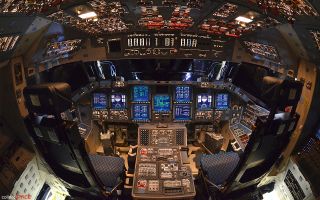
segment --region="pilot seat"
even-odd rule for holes
[[[115,190],[121,190],[122,184],[125,177],[125,166],[123,158],[93,154],[87,154],[84,140],[79,132],[78,122],[74,121],[68,117],[68,110],[72,109],[73,103],[71,100],[71,90],[69,85],[65,83],[48,83],[46,84],[34,85],[24,88],[24,94],[29,114],[25,120],[28,130],[36,145],[37,150],[45,162],[45,165],[56,175],[63,180],[67,188],[70,189],[70,195],[73,192],[86,195],[90,192],[90,199],[101,199],[101,196],[108,197],[115,194]]]

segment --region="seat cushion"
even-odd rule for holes
[[[202,155],[200,159],[200,162],[201,168],[206,175],[208,179],[212,182],[217,185],[220,185],[224,183],[230,175],[235,169],[240,159],[238,154],[234,152],[221,152],[221,153],[209,155]]]
[[[111,187],[111,188],[115,186],[122,180],[122,175],[123,177],[125,167],[123,158],[99,155],[89,155],[90,160],[95,172],[99,178],[102,183],[107,187]]]

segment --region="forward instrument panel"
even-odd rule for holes
[[[98,120],[103,120],[112,123],[122,122],[129,123],[147,123],[151,122],[172,123],[170,122],[179,123],[202,122],[212,122],[214,118],[214,112],[217,110],[228,110],[231,103],[227,85],[211,85],[211,87],[203,87],[199,82],[166,82],[144,81],[132,81],[124,83],[121,87],[112,87],[110,83],[110,87],[100,87],[92,96],[93,119]]]
[[[269,115],[268,111],[257,105],[246,96],[241,90],[230,83],[197,82],[167,81],[124,81],[120,83],[115,82],[110,84],[100,83],[99,89],[94,92],[92,96],[92,115],[94,120],[105,122],[109,125],[133,125],[140,128],[142,124],[159,123],[166,124],[170,123],[187,125],[187,139],[183,138],[180,144],[176,144],[178,129],[170,130],[158,128],[153,130],[149,129],[138,129],[141,133],[140,144],[149,146],[156,145],[170,146],[174,145],[178,146],[185,145],[185,139],[189,142],[196,141],[201,132],[216,133],[220,134],[223,127],[228,125],[228,131],[232,135],[231,140],[231,145],[234,151],[243,151],[250,138],[256,119],[256,115],[251,113],[258,113],[259,116]],[[135,133],[130,139],[134,140],[138,139]]]
[[[257,116],[269,115],[268,110],[258,106],[239,89],[230,83],[166,81],[117,81],[109,84],[100,83],[100,87],[92,94],[92,109],[93,119],[102,123],[115,132],[116,143],[121,144],[132,142],[137,145],[137,151],[134,172],[132,195],[135,199],[192,199],[196,194],[190,162],[186,161],[188,156],[187,148],[189,144],[196,141],[200,143],[201,147],[207,151],[214,153],[224,150],[232,150],[240,153],[244,151],[250,139]],[[123,135],[128,135],[125,142]]]

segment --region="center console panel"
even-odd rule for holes
[[[207,111],[196,111],[195,116],[195,121],[212,121],[213,119],[213,110],[209,110]]]
[[[92,119],[95,120],[107,120],[108,118],[108,110],[104,109],[103,110],[93,109],[92,112]]]
[[[129,119],[129,117],[128,110],[124,109],[125,110],[110,110],[109,115],[109,121],[128,121]]]
[[[162,113],[153,112],[152,114],[152,118],[154,122],[158,122],[167,123],[171,121],[172,121],[172,114],[170,112]]]
[[[153,124],[146,124],[140,126],[138,130],[138,148],[136,161],[136,165],[132,195],[136,199],[160,199],[164,198],[175,199],[187,199],[195,196],[195,190],[191,170],[188,166],[183,165],[182,161],[180,148],[187,146],[187,132],[184,125],[176,124],[172,124],[164,126]]]

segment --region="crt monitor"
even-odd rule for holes
[[[132,93],[133,99],[132,97],[133,102],[148,102],[149,100],[149,87],[144,85],[135,85],[137,86],[133,86],[133,95]]]
[[[108,108],[107,107],[107,98],[106,94],[102,93],[94,93],[93,96],[93,101],[92,103],[93,109],[99,110]]]
[[[190,86],[176,86],[175,91],[175,102],[183,103],[184,102],[190,102],[191,100],[191,90]]]
[[[174,107],[174,119],[177,120],[191,120],[191,105],[189,104],[176,104]]]
[[[171,103],[170,96],[168,95],[155,95],[153,98],[153,111],[156,112],[169,112],[171,108]]]
[[[221,93],[216,95],[216,101],[215,99],[216,105],[216,109],[228,109],[229,107],[229,95],[225,93]]]
[[[111,97],[111,109],[122,110],[120,109],[125,109],[126,107],[126,95],[124,94],[120,94],[120,93],[118,94],[112,94]]]
[[[208,110],[212,109],[212,95],[208,94],[198,94],[197,97],[197,109],[200,110]]]
[[[132,119],[135,120],[150,120],[149,109],[149,104],[132,104]]]

